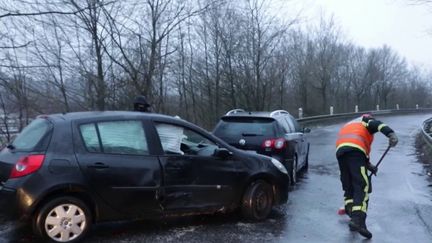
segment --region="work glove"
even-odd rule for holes
[[[370,172],[371,171],[372,174],[376,176],[376,175],[378,171],[378,167],[374,165],[368,161],[367,164],[367,168]]]
[[[395,147],[398,142],[398,139],[395,133],[391,133],[388,135],[389,141],[389,146],[391,147]]]

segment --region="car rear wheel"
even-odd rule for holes
[[[91,212],[85,203],[79,199],[72,197],[60,197],[49,201],[44,205],[40,209],[37,213],[33,225],[36,232],[43,238],[48,241],[55,242],[77,242],[83,239],[89,230],[92,220]]]
[[[246,219],[256,221],[263,220],[267,218],[272,208],[273,204],[273,194],[271,185],[264,181],[258,180],[250,185],[247,189],[243,197],[241,209],[243,215]]]

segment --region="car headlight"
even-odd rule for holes
[[[289,174],[288,173],[284,165],[276,159],[272,158],[271,157],[271,161],[276,168],[280,171],[285,174]]]

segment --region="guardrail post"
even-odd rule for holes
[[[399,104],[396,104],[396,110],[399,110]]]
[[[376,111],[379,111],[380,110],[380,106],[378,105],[376,105]]]
[[[330,106],[330,115],[333,115],[334,114],[334,110],[333,106]]]
[[[355,105],[355,113],[358,113],[358,105]]]
[[[303,118],[303,110],[304,109],[300,108],[298,110],[298,116],[299,118]]]
[[[419,105],[417,103],[416,105],[416,109],[419,109]]]

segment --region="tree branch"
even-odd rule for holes
[[[80,9],[76,11],[69,12],[55,11],[34,12],[22,13],[18,12],[14,13],[5,13],[7,14],[0,15],[0,20],[1,18],[12,17],[27,16],[31,16],[50,15],[54,14],[59,15],[75,15],[86,10],[87,8],[83,9]]]
[[[14,49],[27,47],[31,42],[31,41],[27,42],[27,43],[20,45],[4,46],[0,46],[0,49]]]

